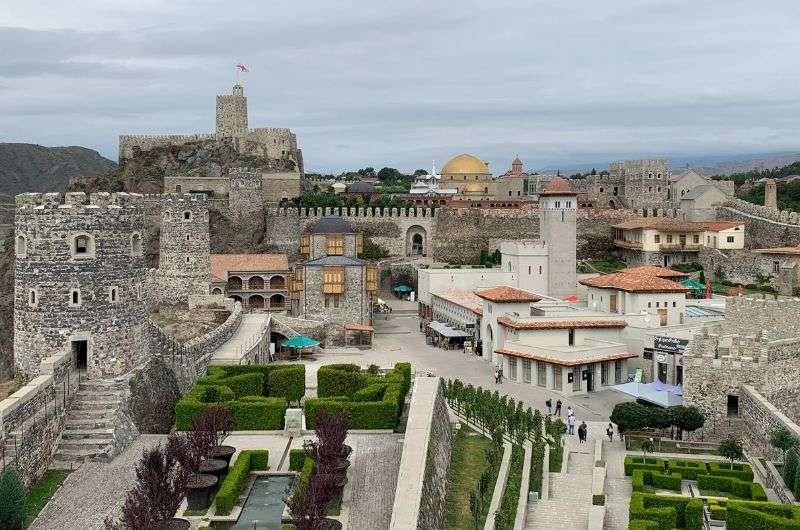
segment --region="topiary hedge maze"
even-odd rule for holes
[[[308,429],[314,429],[317,410],[324,410],[335,416],[347,414],[350,429],[394,429],[402,413],[405,399],[411,385],[411,365],[407,363],[397,363],[394,368],[382,377],[362,370],[357,364],[333,364],[320,367],[317,374],[317,388],[318,398],[306,400],[304,412]]]
[[[250,365],[210,366],[206,377],[200,379],[194,387],[178,401],[175,407],[176,423],[177,430],[184,431],[192,429],[192,422],[208,408],[219,405],[230,412],[234,430],[282,430],[285,413],[290,401],[299,402],[305,392],[305,365],[287,364],[279,365]]]

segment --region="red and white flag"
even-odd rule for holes
[[[239,71],[240,72],[249,72],[249,70],[244,64],[240,63],[239,62],[236,66],[236,67]]]

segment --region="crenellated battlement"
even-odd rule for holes
[[[725,203],[725,207],[743,213],[747,215],[759,217],[773,222],[794,225],[800,225],[800,213],[794,211],[784,210],[779,210],[765,206],[752,203],[733,197]]]
[[[59,208],[63,209],[76,208],[96,209],[101,208],[113,209],[122,208],[140,208],[144,206],[144,197],[140,194],[121,192],[110,193],[106,192],[98,192],[88,195],[83,192],[53,193],[32,193],[17,194],[16,199],[16,209],[38,209],[38,210]]]
[[[726,319],[725,324],[727,333],[752,334],[762,334],[767,340],[775,340],[794,337],[800,337],[800,299],[791,299],[771,300],[747,297],[728,297],[726,301]]]
[[[333,216],[353,218],[395,218],[399,219],[418,218],[425,218],[432,219],[439,215],[441,208],[428,208],[410,207],[406,208],[360,207],[275,207],[266,209],[267,215],[288,217],[295,216],[302,218],[317,218],[327,216]]]

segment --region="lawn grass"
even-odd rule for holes
[[[627,267],[627,264],[623,261],[611,256],[604,257],[606,258],[592,260],[588,260],[588,263],[597,270],[603,273],[610,273]]]
[[[470,493],[476,490],[479,479],[488,465],[485,455],[486,450],[492,448],[492,441],[463,424],[457,432],[452,449],[451,462],[448,472],[444,528],[448,530],[474,530],[475,526],[469,507]],[[490,480],[489,491],[493,491],[497,477],[495,472]],[[483,527],[487,514],[483,514],[478,527]],[[488,512],[488,502],[485,510]]]
[[[47,503],[52,497],[70,473],[68,470],[47,470],[40,479],[28,492],[26,506],[26,528],[30,525]]]

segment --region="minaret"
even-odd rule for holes
[[[571,190],[569,183],[563,178],[557,176],[552,178],[539,198],[540,230],[540,238],[548,247],[548,296],[563,299],[568,296],[575,294],[577,286],[576,265],[576,228],[577,194]]]
[[[247,99],[244,94],[242,85],[237,84],[233,86],[232,95],[218,95],[216,102],[216,131],[218,136],[227,137],[232,137],[243,136],[248,130],[247,103]]]

